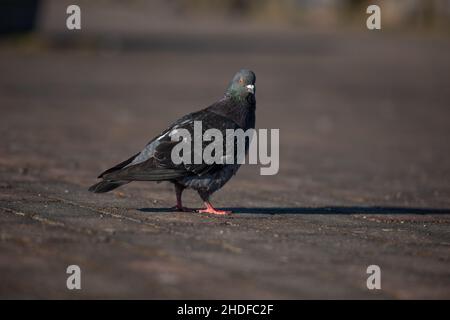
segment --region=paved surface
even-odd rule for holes
[[[372,33],[339,35],[309,34],[265,34],[230,35],[218,41],[210,36],[183,37],[179,43],[169,37],[120,38],[91,47],[97,38],[68,40],[60,36],[27,44],[6,42],[0,48],[0,298],[378,298],[450,298],[450,114],[449,41],[388,34],[378,36]],[[243,66],[254,69],[257,75],[257,125],[261,128],[281,128],[281,169],[277,176],[260,176],[258,166],[247,166],[212,199],[217,206],[234,209],[235,214],[224,217],[169,211],[175,200],[170,184],[134,183],[107,194],[93,194],[86,192],[98,173],[139,150],[154,135],[179,116],[207,105],[221,95],[231,75]],[[78,264],[82,270],[82,291],[74,292],[65,288],[67,265]],[[382,267],[382,291],[369,291],[366,287],[366,267],[372,263]],[[195,193],[185,193],[186,204],[196,207],[202,204]]]

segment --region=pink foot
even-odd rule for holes
[[[196,211],[199,213],[206,213],[220,215],[224,215],[232,213],[232,211],[228,211],[216,209],[209,203],[205,201],[206,209],[201,209]]]

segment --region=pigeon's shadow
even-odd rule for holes
[[[407,207],[383,206],[330,206],[326,207],[235,207],[221,208],[219,209],[229,210],[237,214],[328,214],[332,215],[337,214],[387,214],[385,215],[400,214],[450,214],[450,209],[446,208],[429,208]],[[173,208],[142,208],[138,211],[150,213],[156,213],[173,212]]]

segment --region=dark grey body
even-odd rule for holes
[[[254,86],[255,76],[251,71],[241,70],[234,78],[223,98],[207,108],[187,115],[175,122],[167,129],[148,143],[144,149],[127,160],[103,172],[99,177],[102,181],[92,186],[89,190],[95,192],[107,192],[132,181],[170,181],[182,188],[190,188],[197,191],[203,200],[207,200],[210,195],[224,186],[239,169],[240,164],[183,164],[175,165],[171,159],[171,150],[179,141],[172,141],[171,134],[174,130],[182,128],[188,130],[193,138],[194,132],[194,121],[201,121],[203,133],[208,129],[219,129],[225,138],[227,129],[241,129],[246,130],[255,127],[255,112],[256,104],[254,92],[240,90],[250,83]],[[204,147],[210,142],[204,142]],[[248,142],[245,149],[248,150]]]

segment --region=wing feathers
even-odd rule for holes
[[[112,172],[119,170],[123,168],[132,162],[140,153],[138,153],[128,159],[105,171],[101,173],[98,177],[99,178],[103,178],[103,176]]]
[[[184,170],[180,170],[157,168],[150,168],[147,170],[130,170],[126,169],[108,174],[103,177],[106,180],[114,180],[137,181],[155,181],[170,180],[181,177],[186,175],[187,172]]]
[[[212,128],[219,129],[224,134],[226,129],[236,129],[240,127],[233,121],[223,116],[205,109],[199,112],[190,114],[180,119],[148,144],[144,150],[128,159],[103,172],[99,177],[107,181],[112,182],[120,181],[129,182],[134,180],[139,181],[154,181],[171,180],[191,175],[196,175],[201,176],[207,173],[213,172],[223,167],[221,164],[184,164],[176,165],[172,162],[171,157],[172,148],[179,142],[172,141],[169,132],[175,129],[182,128],[187,129],[193,136],[194,128],[194,121],[202,121],[203,131]],[[113,186],[108,184],[108,188],[100,183],[100,185],[106,189]],[[203,149],[207,142],[203,141]]]

